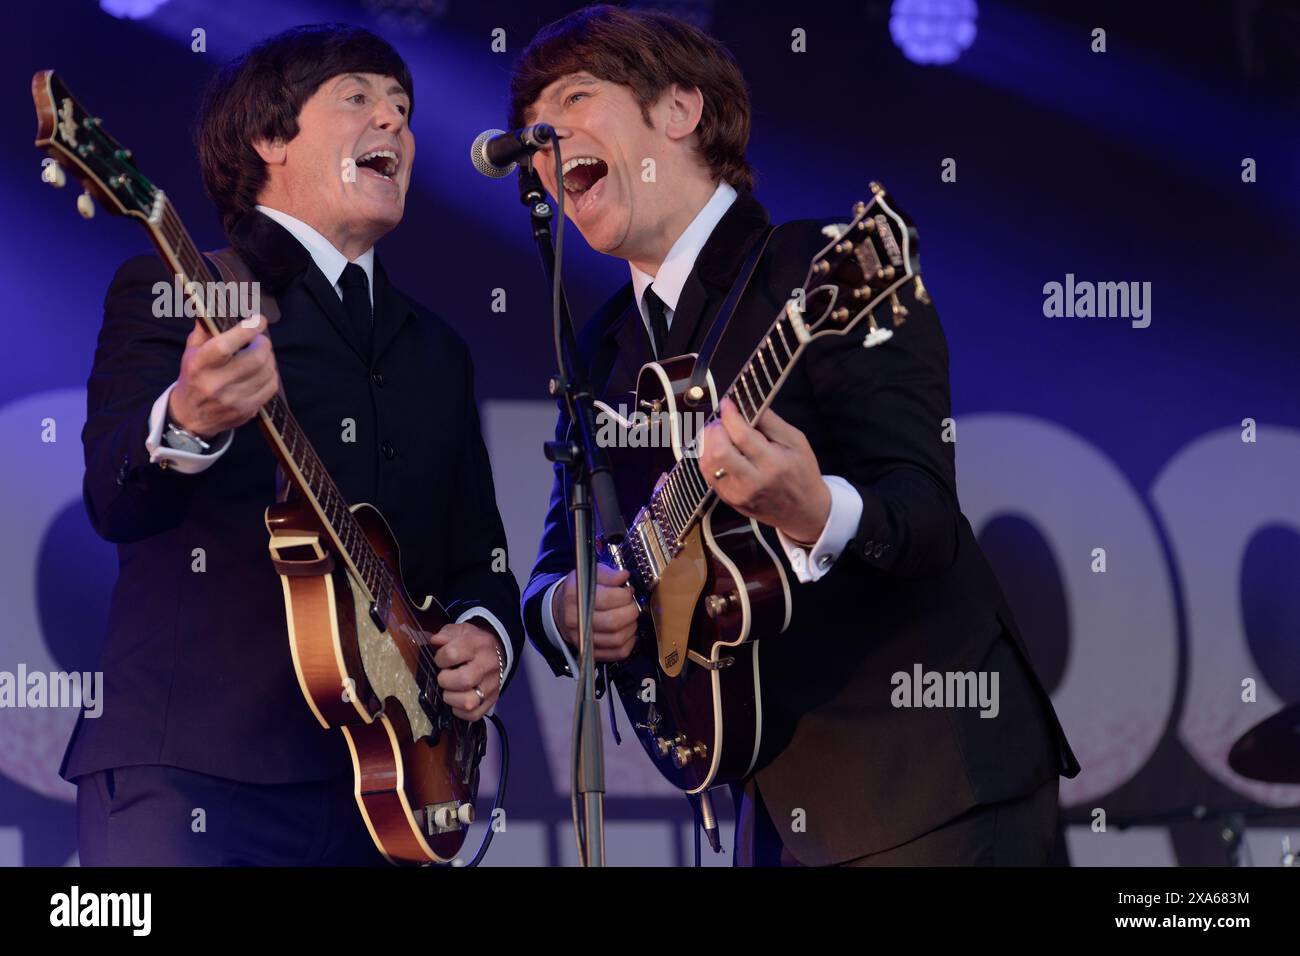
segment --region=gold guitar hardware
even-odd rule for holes
[[[734,591],[727,595],[710,595],[705,601],[705,609],[709,617],[716,619],[728,610],[738,605],[738,595]]]
[[[688,658],[699,666],[709,670],[718,670],[730,666],[735,663],[735,658],[730,656],[723,657],[714,662],[704,657],[694,650],[688,652]]]
[[[673,749],[672,762],[677,769],[683,769],[696,757],[703,758],[707,756],[707,746],[702,743],[696,743],[693,748],[682,744]]]
[[[914,297],[920,302],[924,304],[931,304],[931,299],[927,290],[922,282],[922,278],[919,274],[914,277]]]
[[[891,307],[896,326],[903,324],[905,317],[909,314],[907,309],[901,304],[896,293],[890,293],[890,299]]]

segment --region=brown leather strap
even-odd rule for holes
[[[250,283],[257,281],[245,262],[231,246],[206,252],[206,256],[216,267],[223,281],[230,282]],[[277,302],[274,297],[261,291],[259,286],[261,311],[266,317],[268,325],[279,321],[280,313]]]
[[[285,560],[272,557],[272,562],[277,573],[289,577],[307,577],[324,576],[332,573],[335,567],[335,561],[332,553],[328,553],[323,557],[317,559],[297,560]]]

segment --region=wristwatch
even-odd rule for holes
[[[191,432],[175,424],[168,419],[161,437],[164,444],[171,449],[197,454],[207,454],[210,450],[210,444]]]

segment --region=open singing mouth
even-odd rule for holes
[[[376,148],[368,151],[355,158],[356,167],[367,169],[386,179],[391,181],[400,167],[401,159],[400,153],[390,148]]]
[[[608,166],[602,159],[588,156],[579,156],[567,160],[562,167],[565,192],[576,197],[585,194],[600,180],[608,174]]]

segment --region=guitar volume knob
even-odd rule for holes
[[[705,609],[708,616],[715,619],[719,617],[737,603],[737,594],[733,592],[728,595],[710,595],[705,601]]]
[[[689,747],[683,744],[676,747],[673,751],[672,761],[675,768],[680,770],[686,767],[697,756],[701,758],[707,756],[707,747],[702,743],[698,743],[693,747]]]

